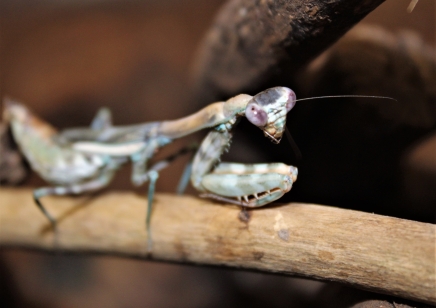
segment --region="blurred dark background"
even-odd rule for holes
[[[288,117],[288,126],[303,155],[298,161],[285,139],[279,146],[271,145],[259,132],[243,122],[238,129],[231,150],[226,159],[245,162],[280,161],[299,166],[300,176],[294,188],[282,201],[301,201],[332,205],[434,223],[436,199],[436,127],[434,46],[435,42],[435,1],[421,0],[410,15],[406,10],[410,0],[390,0],[368,15],[360,25],[304,70],[289,77],[284,69],[270,84],[293,87],[299,97],[344,94],[383,95],[397,98],[398,102],[364,100],[323,100],[298,104]],[[184,0],[180,1],[57,1],[0,0],[0,94],[14,97],[24,102],[39,115],[58,128],[88,125],[98,108],[106,106],[112,109],[116,125],[178,118],[194,112],[209,102],[198,101],[192,89],[192,67],[199,44],[223,1]],[[340,285],[257,273],[140,261],[109,257],[86,257],[2,249],[0,256],[2,307],[219,307],[223,306],[282,307],[347,307],[360,300],[379,296]],[[157,187],[157,191],[174,192],[186,158],[163,171]],[[108,189],[133,190],[128,166],[116,178]],[[176,142],[162,150],[158,157],[165,156],[193,140],[201,140],[201,134]],[[33,173],[23,185],[40,186],[43,182]],[[136,190],[145,194],[145,187]]]

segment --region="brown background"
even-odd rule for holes
[[[176,118],[189,114],[201,107],[190,91],[190,70],[198,44],[211,22],[222,1],[103,1],[99,2],[71,1],[61,5],[51,1],[2,1],[0,5],[1,28],[0,55],[1,96],[8,95],[23,101],[46,120],[60,128],[87,125],[99,107],[108,106],[113,111],[115,124],[123,124]],[[331,284],[268,275],[145,262],[105,257],[51,256],[30,252],[3,250],[0,255],[5,273],[2,278],[13,291],[4,296],[16,295],[12,300],[25,307],[139,307],[209,307],[240,304],[281,306],[306,307],[339,307],[366,295],[362,292]],[[391,0],[383,4],[362,22],[381,25],[392,32],[407,29],[415,31],[431,46],[435,46],[435,1],[420,0],[412,14],[407,13],[408,0]],[[178,179],[174,174],[179,174],[185,161],[181,160],[163,173],[158,183],[158,191],[173,191]],[[132,189],[129,178],[129,168],[124,168],[109,189]],[[190,141],[183,140],[163,151],[162,156]],[[42,185],[42,180],[33,175],[27,185]]]

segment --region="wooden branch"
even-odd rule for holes
[[[337,0],[333,1],[317,0],[285,0],[279,1],[229,0],[221,10],[206,36],[194,64],[194,84],[200,97],[210,100],[222,96],[227,97],[241,92],[258,90],[261,84],[266,82],[271,75],[281,70],[289,72],[295,71],[306,64],[336,41],[353,26],[385,0]],[[287,67],[282,66],[286,61]]]
[[[296,203],[249,211],[244,220],[237,207],[218,204],[194,197],[157,194],[152,224],[154,246],[151,259],[238,267],[341,282],[377,292],[389,294],[428,303],[436,303],[435,280],[435,225],[325,206]],[[4,189],[0,190],[0,246],[5,247],[27,247],[52,251],[57,250],[77,252],[114,254],[146,259],[146,233],[144,225],[146,198],[132,193],[109,193],[94,197],[48,197],[43,200],[48,209],[59,219],[58,231],[54,234],[46,220],[34,204],[29,189]]]

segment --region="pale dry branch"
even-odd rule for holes
[[[325,206],[294,203],[249,211],[245,221],[240,218],[240,209],[189,196],[182,197],[165,194],[157,194],[152,220],[153,253],[151,259],[237,267],[341,282],[374,291],[398,296],[428,303],[436,303],[435,276],[435,225]],[[110,193],[92,197],[61,197],[45,198],[44,202],[60,221],[55,236],[46,220],[33,203],[31,189],[0,189],[0,191],[0,247],[26,247],[51,251],[55,250],[88,253],[100,253],[148,259],[146,252],[146,233],[144,223],[146,198],[131,193]]]

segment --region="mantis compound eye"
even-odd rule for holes
[[[287,87],[288,93],[288,98],[286,104],[286,109],[288,113],[295,105],[296,103],[296,96],[295,92],[288,88]]]
[[[259,127],[262,127],[266,125],[268,120],[268,115],[262,107],[255,103],[249,103],[246,108],[245,115],[248,120],[253,124]]]

